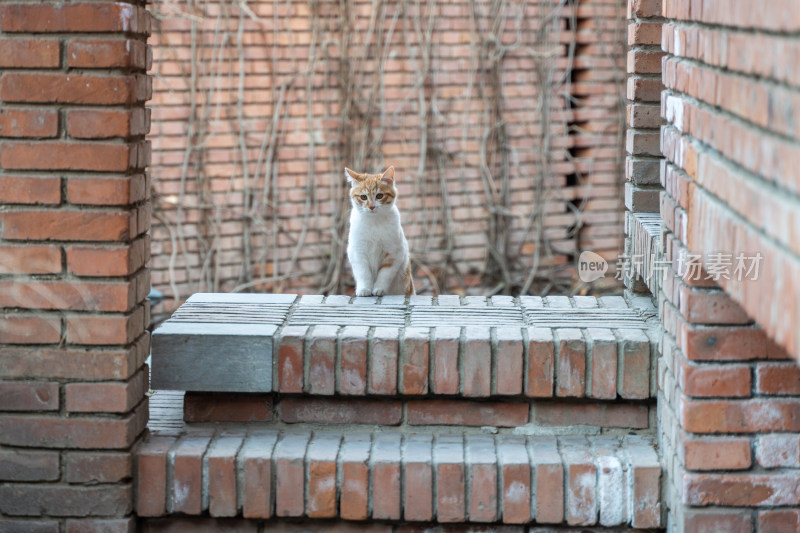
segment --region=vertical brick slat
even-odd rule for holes
[[[431,521],[433,517],[433,479],[432,456],[432,435],[412,434],[407,436],[404,444],[403,465],[404,490],[403,499],[404,519],[410,521]]]
[[[466,435],[465,440],[465,457],[467,468],[468,510],[470,521],[475,522],[495,522],[498,517],[498,480],[497,457],[493,438],[486,435]]]
[[[237,459],[237,468],[241,475],[241,479],[236,483],[242,487],[239,505],[245,518],[262,518],[266,519],[272,517],[274,496],[271,481],[273,476],[272,457],[272,452],[278,437],[277,432],[273,431],[266,432],[262,430],[253,433],[247,436],[239,452]]]

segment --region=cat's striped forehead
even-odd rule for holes
[[[348,171],[351,183],[350,195],[358,204],[367,204],[373,201],[377,203],[384,204],[390,203],[395,199],[397,192],[393,184],[393,180],[388,181],[385,179],[385,173],[380,174],[356,173],[352,171]],[[367,195],[367,200],[361,197]],[[377,198],[380,193],[381,197]]]

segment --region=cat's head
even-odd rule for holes
[[[382,173],[378,174],[358,173],[345,167],[345,176],[351,185],[349,192],[353,208],[362,212],[378,214],[392,206],[397,195],[397,191],[394,185],[394,168],[391,166]]]

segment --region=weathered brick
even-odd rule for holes
[[[799,505],[800,497],[797,492],[797,477],[793,474],[754,474],[744,473],[740,474],[724,473],[722,474],[684,474],[683,483],[683,499],[686,504],[698,506],[716,505],[723,506],[751,507],[756,506],[774,506]]]
[[[531,468],[524,437],[505,437],[498,444],[497,448],[502,490],[501,495],[503,514],[502,519],[503,523],[519,524],[528,523],[531,518]]]
[[[556,363],[556,395],[560,397],[583,397],[585,393],[585,342],[580,329],[568,328],[561,328],[556,331],[557,340]]]
[[[516,427],[527,423],[529,407],[528,403],[507,403],[493,402],[489,403],[452,400],[422,400],[407,402],[407,422],[412,425],[454,425]]]
[[[564,465],[566,476],[566,522],[570,525],[578,525],[585,526],[597,524],[598,512],[596,498],[596,467],[589,452],[582,447],[575,447],[567,445],[563,450],[564,458]]]
[[[437,521],[441,523],[456,522],[464,522],[466,515],[466,487],[465,480],[466,474],[464,466],[463,435],[442,435],[437,437],[436,441],[433,446],[433,463],[435,474]]]
[[[551,437],[535,437],[528,442],[536,481],[534,518],[538,523],[556,524],[564,521],[565,499],[564,473],[562,460],[557,447],[555,439]]]
[[[468,511],[470,520],[474,522],[495,522],[498,517],[498,480],[497,457],[493,438],[486,435],[465,435],[465,459],[467,471],[467,489],[469,496],[469,506]]]
[[[556,402],[535,404],[533,411],[533,419],[535,423],[551,426],[563,426],[582,425],[604,427],[643,428],[649,427],[647,406],[635,404],[576,404]]]
[[[68,519],[66,523],[67,533],[133,533],[136,529],[136,520],[132,517],[126,518],[104,519]]]
[[[337,515],[337,467],[336,462],[341,441],[340,435],[322,433],[315,435],[308,446],[307,456],[308,470],[308,495],[306,503],[307,515],[311,518],[330,518]]]
[[[769,434],[758,437],[757,443],[756,456],[758,464],[764,468],[776,468],[781,467],[800,468],[800,435],[794,434]]]
[[[122,314],[99,316],[76,315],[67,317],[67,324],[66,338],[69,343],[73,344],[96,345],[128,344],[137,338],[144,326],[145,310],[144,306],[140,306],[129,314]]]
[[[588,389],[587,395],[594,398],[613,399],[617,397],[617,351],[618,345],[616,337],[610,329],[602,328],[587,328],[586,333],[588,341],[587,348],[588,363],[591,374],[591,378],[587,384]]]
[[[267,422],[273,419],[272,404],[272,397],[268,395],[255,394],[223,393],[199,393],[187,392],[184,398],[184,420],[188,422]]]
[[[183,437],[173,448],[174,457],[172,461],[172,486],[170,492],[172,496],[171,506],[168,506],[168,511],[181,513],[199,515],[203,510],[202,492],[203,478],[203,457],[210,443],[210,437],[200,434],[190,434]]]
[[[109,282],[85,283],[61,281],[30,281],[24,284],[7,281],[0,281],[0,307],[26,307],[32,309],[62,309],[96,311],[126,311],[132,307],[134,295],[132,294],[133,284],[129,282]]]
[[[145,14],[139,9],[124,2],[112,2],[100,4],[83,2],[62,5],[11,3],[0,7],[0,29],[5,32],[33,32],[37,33],[56,32],[110,32],[139,33],[146,29]]]
[[[728,364],[722,365],[697,365],[681,362],[679,378],[679,383],[687,396],[700,397],[743,397],[750,396],[751,390],[751,370],[749,366]]]
[[[796,395],[800,394],[800,367],[795,363],[759,364],[756,368],[756,392],[761,394],[778,395]]]
[[[459,389],[459,376],[458,369],[459,347],[460,327],[436,327],[433,334],[434,338],[433,353],[433,391],[437,394],[457,394]]]
[[[8,381],[0,381],[0,405],[4,411],[53,411],[59,409],[59,383],[22,381],[18,382]]]
[[[287,398],[280,400],[279,407],[281,420],[288,423],[360,424],[393,425],[398,425],[402,417],[402,403],[395,401],[336,399],[299,398]]]
[[[367,391],[371,394],[392,395],[397,393],[398,353],[398,340],[399,332],[398,328],[386,327],[376,327],[370,345],[370,357],[368,386]]]
[[[136,145],[122,144],[54,141],[40,142],[9,142],[4,144],[0,153],[0,165],[7,169],[36,170],[75,170],[117,172],[124,172],[130,169],[139,167],[136,157],[138,151]],[[73,191],[73,197],[81,198],[81,190]]]
[[[18,39],[2,38],[0,42],[0,68],[56,68],[60,66],[60,44],[58,40],[40,39]]]
[[[662,4],[662,0],[629,0],[628,5],[628,18],[632,18],[633,16],[645,18],[661,16]]]
[[[101,453],[93,451],[91,452],[68,452],[65,457],[65,463],[66,481],[70,483],[116,483],[132,477],[132,457],[130,453]]]
[[[305,334],[308,328],[307,326],[289,326],[284,329],[276,341],[279,347],[278,354],[278,389],[285,393],[298,393],[303,392],[303,379]]]
[[[66,247],[67,269],[74,274],[80,276],[103,277],[115,277],[129,275],[141,268],[145,262],[144,248],[146,239],[138,239],[129,246],[95,246],[75,245]]]
[[[410,395],[418,395],[428,393],[429,342],[430,332],[429,328],[413,327],[404,328],[404,335],[402,344],[400,364],[400,380],[399,387],[400,393]]]
[[[67,111],[66,118],[66,128],[68,136],[78,139],[97,139],[138,136],[146,134],[149,128],[149,112],[144,109],[118,110],[114,109],[72,109]]]
[[[750,400],[693,400],[687,399],[682,402],[680,413],[681,422],[685,430],[696,433],[749,433],[765,431],[800,431],[800,404],[797,400],[763,399],[759,398]]]
[[[313,327],[307,338],[309,353],[308,381],[304,389],[311,394],[318,395],[332,395],[335,391],[335,369],[337,326],[320,325]]]
[[[123,413],[129,411],[141,401],[148,389],[149,382],[147,370],[143,370],[126,382],[103,382],[81,383],[69,383],[64,386],[66,405],[66,409],[71,412],[96,412]]]
[[[681,442],[684,450],[686,469],[691,470],[743,470],[751,467],[751,447],[749,438],[732,437],[714,438],[695,438],[687,437]]]
[[[130,513],[132,509],[131,485],[125,484],[102,486],[80,486],[41,484],[5,484],[0,487],[0,511],[9,516],[40,516],[44,514],[51,516],[118,516]]]
[[[61,317],[27,313],[16,313],[0,315],[0,343],[15,344],[55,344],[61,340]]]
[[[270,518],[272,514],[272,504],[273,498],[271,482],[272,476],[272,452],[278,437],[277,431],[262,431],[251,432],[247,437],[238,455],[238,468],[243,472],[241,498],[240,504],[244,518]]]
[[[762,511],[758,513],[758,529],[759,533],[792,533],[800,530],[800,511],[793,509],[787,510],[774,510]]]
[[[463,350],[463,395],[471,397],[488,397],[491,393],[491,361],[490,328],[481,326],[468,326],[465,330],[465,342]]]
[[[10,108],[0,110],[0,137],[8,137],[21,138],[30,137],[49,138],[56,137],[58,133],[58,112],[53,110],[26,109]]]
[[[367,366],[367,344],[368,326],[345,326],[340,333],[340,354],[338,362],[340,366],[339,379],[336,390],[341,394],[364,395],[366,391],[367,378],[366,374]]]
[[[221,517],[229,517],[238,515],[237,496],[237,482],[236,454],[242,445],[244,438],[243,434],[229,433],[223,433],[212,442],[205,457],[207,465],[208,508],[210,516]]]
[[[620,338],[620,358],[618,364],[618,372],[617,381],[618,393],[621,397],[631,399],[644,399],[649,396],[650,374],[650,346],[648,337],[643,331],[631,329],[620,329],[616,331]]]
[[[0,75],[0,97],[6,102],[21,102],[55,104],[127,105],[146,101],[150,95],[150,79],[143,75],[124,75],[120,76],[63,74],[49,74],[18,72],[8,72]],[[3,156],[4,166],[7,160]],[[21,152],[17,157],[22,157]]]
[[[433,479],[432,456],[432,436],[423,434],[413,434],[406,437],[402,462],[402,474],[405,481],[403,493],[403,519],[409,521],[431,521],[433,517]]]
[[[688,509],[684,511],[684,518],[683,523],[679,525],[685,531],[691,531],[699,533],[712,533],[725,531],[727,533],[751,533],[753,530],[751,511],[747,510],[721,509]]]
[[[766,357],[767,344],[765,335],[762,330],[748,327],[694,327],[682,322],[678,336],[678,344],[689,360],[701,360],[708,361],[712,360],[723,361],[761,359]]]
[[[662,59],[665,54],[664,52],[643,50],[629,50],[627,57],[627,72],[639,74],[661,74],[661,69]]]
[[[53,177],[32,177],[0,176],[0,202],[7,204],[58,204],[61,199],[61,179]]]
[[[303,516],[305,508],[305,487],[304,458],[310,437],[310,433],[299,433],[297,434],[286,434],[276,445],[273,455],[274,473],[276,481],[275,488],[275,515],[280,516]]]
[[[338,468],[341,473],[340,492],[340,515],[343,520],[364,520],[368,517],[369,495],[369,468],[367,464],[370,456],[371,442],[369,434],[348,432],[344,436],[338,461]]]
[[[639,45],[656,45],[661,43],[662,24],[657,22],[645,22],[635,22],[628,25],[628,46]]]
[[[69,41],[67,45],[67,64],[72,68],[128,68],[145,70],[147,57],[147,46],[145,42],[138,40],[124,39],[75,39]]]
[[[85,418],[62,418],[54,416],[36,416],[0,415],[0,443],[15,446],[35,446],[51,448],[123,448],[131,445],[138,431],[136,415],[132,414],[124,418],[97,419]]]
[[[495,372],[496,380],[496,393],[500,395],[517,395],[522,393],[523,385],[523,339],[520,327],[499,327],[495,329],[496,339],[496,351],[493,361],[496,366]]]
[[[629,470],[632,480],[632,500],[634,504],[631,523],[634,527],[643,528],[661,528],[661,483],[662,467],[658,456],[652,447],[630,443],[627,450],[630,465]]]
[[[83,205],[122,206],[132,204],[143,200],[145,194],[144,187],[145,177],[142,173],[137,175],[108,178],[87,177],[71,178],[67,180],[67,198],[70,203],[77,205]]]
[[[111,379],[127,379],[141,367],[149,352],[149,336],[140,336],[136,344],[126,349],[79,349],[39,348],[35,350],[7,347],[0,353],[0,376],[8,378],[53,378],[106,380]]]
[[[83,210],[76,211],[35,210],[37,211],[11,211],[0,214],[0,223],[2,223],[2,235],[4,239],[21,240],[55,240],[78,241],[127,241],[134,235],[131,226],[131,213],[123,211],[117,212]]]
[[[400,478],[401,438],[399,434],[385,433],[379,433],[374,436],[372,451],[369,458],[369,467],[371,471],[372,489],[372,519],[398,520],[401,518],[401,497]]]
[[[60,476],[60,461],[58,452],[33,451],[17,449],[1,449],[0,454],[0,480],[17,482],[24,481],[51,481],[58,480]]]
[[[525,395],[531,397],[552,397],[554,381],[553,375],[555,355],[552,329],[547,328],[527,328],[528,342],[526,355],[527,369],[525,383]]]

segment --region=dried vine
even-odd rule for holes
[[[312,277],[320,293],[345,292],[351,283],[344,259],[349,208],[343,181],[338,175],[320,180],[315,166],[327,159],[327,168],[377,169],[385,165],[383,144],[394,129],[408,126],[408,114],[415,116],[419,139],[417,168],[405,169],[418,211],[421,235],[412,241],[412,257],[422,291],[466,290],[465,273],[457,254],[458,225],[453,219],[452,181],[472,168],[477,170],[484,197],[486,262],[479,274],[488,293],[569,292],[570,281],[550,259],[565,252],[552,247],[546,225],[548,206],[559,198],[559,187],[551,180],[553,164],[562,155],[552,142],[553,112],[561,110],[559,131],[570,129],[564,118],[574,101],[569,86],[574,55],[578,0],[555,0],[533,3],[504,0],[469,0],[470,39],[469,74],[464,88],[460,146],[447,133],[454,97],[441,98],[435,69],[439,48],[436,30],[443,4],[435,0],[372,1],[366,21],[355,9],[354,0],[306,0],[309,26],[308,59],[291,58],[291,72],[287,74],[276,44],[287,33],[278,12],[290,10],[297,2],[272,0],[272,17],[260,17],[247,1],[183,0],[158,4],[157,19],[184,18],[189,26],[189,58],[184,75],[189,107],[179,189],[172,201],[162,197],[156,219],[167,231],[170,244],[169,274],[172,296],[178,302],[183,296],[175,279],[181,277],[200,290],[222,290],[222,243],[228,236],[224,227],[231,209],[239,213],[241,265],[232,290],[286,290],[302,278]],[[537,172],[529,176],[534,201],[525,215],[515,212],[511,179],[521,175],[516,150],[509,135],[504,98],[505,63],[511,57],[533,59],[531,83],[536,88],[537,134],[530,140],[535,146]],[[301,214],[291,219],[281,215],[280,150],[284,147],[289,110],[295,104],[305,105],[308,163]],[[271,112],[257,132],[245,110],[248,92],[245,25],[256,25],[271,37],[267,55]],[[225,115],[225,106],[234,106],[231,119],[237,140],[231,149],[237,171],[228,188],[233,205],[221,203],[219,191],[205,170],[209,144],[215,134],[211,125]],[[387,109],[386,65],[399,48],[408,54],[412,80],[392,112]],[[583,203],[567,204],[576,218],[570,230],[578,249]],[[477,167],[467,156],[469,140],[478,130],[480,139]],[[310,273],[302,266],[313,247],[324,266]],[[189,224],[196,225],[197,249],[189,248]],[[225,103],[221,87],[235,87],[235,100]],[[480,111],[478,125],[469,120],[474,103]],[[320,117],[314,95],[323,95],[324,112]],[[567,57],[567,68],[557,60]],[[335,128],[318,127],[335,123]]]

